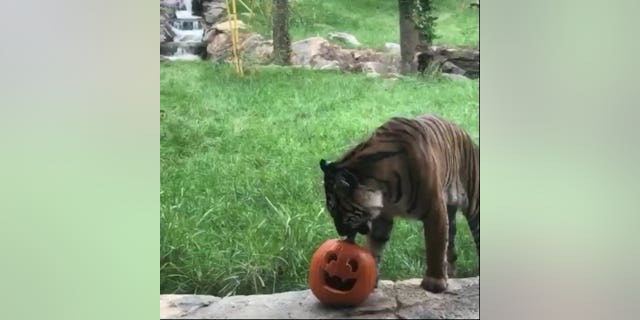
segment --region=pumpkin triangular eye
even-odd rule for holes
[[[348,261],[348,265],[349,265],[352,272],[357,272],[358,266],[358,264],[356,260],[351,259]]]
[[[337,257],[336,253],[332,252],[328,252],[326,256],[325,255],[326,262],[327,264],[333,261],[337,261]]]

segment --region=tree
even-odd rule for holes
[[[436,37],[434,30],[436,17],[432,16],[432,0],[398,0],[400,36],[401,58],[401,74],[407,74],[417,72],[418,65],[416,58],[416,54],[417,48],[427,48]]]
[[[401,57],[401,66],[400,70],[402,74],[408,74],[417,71],[417,65],[414,60],[416,47],[419,42],[419,31],[416,27],[412,18],[413,12],[415,5],[415,0],[398,0],[399,16],[400,41]]]
[[[273,26],[272,30],[273,34],[273,51],[274,63],[280,65],[290,65],[291,48],[291,44],[289,32],[289,19],[288,0],[273,0],[273,13],[272,20]]]

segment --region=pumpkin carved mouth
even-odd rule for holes
[[[333,289],[340,291],[348,292],[348,291],[352,290],[355,285],[356,281],[356,279],[350,278],[352,279],[342,280],[340,277],[336,276],[330,276],[328,272],[324,270],[324,281],[327,286]]]
[[[325,269],[323,273],[325,284],[329,287],[336,290],[346,292],[352,290],[356,282],[356,278],[348,278],[345,280],[337,275],[331,276]],[[333,252],[329,252],[326,257],[327,263],[330,264],[337,264],[338,262],[337,255]],[[358,267],[358,263],[354,260],[349,260],[347,266],[351,273],[355,273]]]

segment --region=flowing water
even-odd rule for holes
[[[169,55],[163,55],[163,57],[169,60],[199,60],[200,58],[195,52],[198,48],[198,43],[203,43],[204,27],[202,17],[192,15],[191,0],[183,0],[174,2],[178,9],[175,13],[176,17],[171,24],[171,31],[175,34],[172,43],[167,43],[165,46],[177,47],[174,53]]]

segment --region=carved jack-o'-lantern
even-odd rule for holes
[[[313,294],[322,302],[329,305],[354,306],[364,302],[374,289],[377,280],[375,260],[368,250],[358,245],[339,239],[332,239],[324,242],[313,254],[309,272],[309,286]]]

